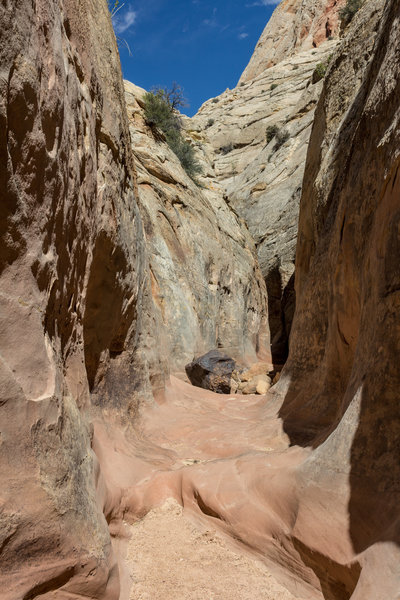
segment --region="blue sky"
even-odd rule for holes
[[[114,26],[117,34],[129,44],[132,54],[120,43],[121,60],[124,78],[146,89],[150,89],[154,86],[170,86],[174,80],[183,87],[190,106],[182,110],[189,115],[193,115],[204,101],[224,91],[228,87],[233,89],[249,60],[260,35],[277,4],[273,0],[121,0],[122,7],[114,18]]]

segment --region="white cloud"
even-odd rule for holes
[[[241,33],[238,36],[239,39],[241,40],[247,38],[249,34],[245,32]]]
[[[246,7],[265,6],[268,6],[275,5],[279,4],[280,0],[258,0],[254,2],[253,2],[250,4],[246,4]]]
[[[113,20],[113,23],[116,34],[120,34],[124,32],[128,29],[135,23],[137,15],[136,11],[129,9],[124,13],[116,15]]]

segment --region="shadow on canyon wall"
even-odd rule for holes
[[[330,165],[307,164],[306,171],[323,175],[331,184],[313,221],[307,217],[315,208],[315,199],[303,192],[300,214],[299,245],[306,240],[308,248],[297,254],[297,306],[291,338],[291,347],[285,373],[290,382],[279,416],[292,445],[311,447],[318,458],[320,480],[325,467],[335,482],[341,472],[348,474],[347,530],[355,556],[382,542],[391,542],[400,547],[400,409],[399,401],[400,311],[400,159],[398,155],[400,133],[397,123],[400,92],[400,67],[398,59],[399,41],[395,31],[400,15],[400,2],[386,4],[372,59],[362,85],[344,119],[337,137]],[[326,599],[348,599],[359,581],[360,569],[354,564],[344,566],[333,563],[300,542],[295,540],[295,548],[320,579]],[[317,111],[308,158],[312,157],[312,145],[321,140],[321,114]],[[331,576],[345,589],[328,589]],[[329,455],[333,447],[338,464],[333,470]],[[350,144],[341,158],[340,150],[346,138]],[[322,109],[325,89],[320,102]],[[346,457],[340,465],[340,455]]]

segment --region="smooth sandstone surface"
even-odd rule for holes
[[[97,460],[91,446],[93,431],[88,412],[90,406],[132,415],[147,401],[152,401],[152,390],[163,386],[165,369],[159,354],[157,315],[153,309],[143,231],[135,193],[135,177],[117,48],[106,2],[78,0],[35,2],[23,0],[0,3],[0,187],[2,195],[0,209],[0,416],[0,587],[3,600],[60,597],[118,598],[119,573],[104,512],[95,484],[102,484]]]
[[[284,364],[288,351],[288,342],[295,304],[294,281],[294,268],[299,206],[306,154],[316,105],[324,82],[313,83],[312,76],[317,64],[328,62],[338,42],[337,38],[330,40],[326,39],[316,48],[298,48],[295,54],[288,56],[282,55],[276,65],[269,65],[267,52],[253,76],[242,81],[232,90],[227,90],[221,95],[204,103],[194,118],[187,122],[187,129],[202,137],[204,158],[210,163],[230,205],[244,220],[255,242],[260,267],[267,286],[273,361],[277,364]],[[276,136],[268,142],[267,130],[270,126],[287,133],[287,139],[278,148]],[[280,39],[281,34],[272,17],[266,29]],[[296,11],[301,15],[304,7],[299,4]],[[283,2],[275,11],[274,16],[282,10]],[[336,15],[338,6],[330,10]]]
[[[156,133],[145,123],[143,107],[144,90],[125,81],[125,91],[133,150],[138,177],[138,201],[144,225],[146,245],[148,249],[153,298],[165,327],[165,351],[172,371],[184,372],[185,364],[216,347],[234,358],[250,363],[255,362],[257,358],[271,361],[269,335],[266,288],[258,263],[254,243],[247,229],[226,201],[221,187],[215,182],[211,167],[207,164],[198,185],[186,174],[179,161],[163,139],[161,132]]]
[[[5,194],[1,204],[0,295],[1,432],[0,441],[0,588],[3,599],[127,600],[136,594],[163,590],[147,568],[151,554],[161,547],[153,527],[171,536],[171,571],[179,572],[173,558],[184,534],[188,582],[196,576],[195,551],[204,552],[193,523],[234,541],[244,570],[240,574],[258,590],[268,576],[272,596],[308,600],[398,600],[400,587],[399,341],[400,98],[400,1],[366,1],[335,50],[317,105],[307,156],[300,210],[296,265],[297,302],[288,361],[277,383],[266,396],[216,395],[166,375],[171,345],[162,335],[162,312],[155,300],[146,248],[146,226],[137,203],[134,165],[116,47],[105,2],[74,1],[35,3],[20,0],[16,7],[5,1],[0,8],[1,29],[0,182]],[[215,553],[215,571],[222,562],[231,570],[235,557],[225,548]],[[242,548],[264,563],[254,579],[254,564]],[[205,144],[203,163],[214,170]],[[139,176],[151,177],[138,165]],[[250,251],[250,266],[257,263]]]

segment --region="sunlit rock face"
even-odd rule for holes
[[[251,81],[264,72],[268,68],[300,52],[318,47],[329,39],[337,37],[340,28],[339,15],[339,10],[346,2],[334,0],[285,0],[278,5],[266,26],[258,42],[248,65],[240,78],[240,82]]]
[[[260,267],[267,286],[273,362],[282,365],[287,357],[289,336],[295,304],[294,281],[294,264],[299,204],[307,148],[316,105],[323,85],[322,78],[318,80],[313,74],[319,63],[325,71],[338,40],[338,10],[341,3],[317,2],[297,2],[282,2],[274,12],[259,41],[249,64],[236,87],[206,102],[187,126],[202,134],[206,140],[205,154],[211,162],[220,185],[224,188],[229,203],[245,221],[256,244]]]
[[[351,599],[397,598],[400,589],[399,548],[399,451],[400,417],[398,400],[400,339],[399,312],[400,127],[399,122],[400,75],[399,2],[380,3],[370,0],[356,14],[339,49],[333,56],[316,112],[307,158],[301,203],[296,260],[296,285],[297,303],[288,362],[279,384],[285,398],[280,414],[291,443],[312,447],[314,451],[298,472],[300,508],[293,531],[302,557],[312,565],[319,554],[326,555],[340,565],[348,564],[347,573],[342,572],[342,584],[353,573],[354,591]],[[327,587],[326,598],[343,597],[332,580]],[[331,563],[331,578],[339,577],[336,568]],[[312,514],[313,528],[308,526]]]
[[[134,538],[136,521],[172,497],[189,515],[230,537],[257,556],[296,597],[305,600],[397,600],[400,587],[399,480],[399,365],[400,78],[399,1],[366,0],[337,47],[329,40],[314,50],[305,48],[267,70],[268,74],[305,70],[296,95],[277,96],[277,109],[293,134],[279,149],[274,141],[254,141],[255,154],[215,151],[228,143],[207,111],[230,99],[240,124],[239,103],[235,109],[234,95],[256,87],[259,76],[205,106],[193,122],[186,120],[186,133],[195,145],[204,169],[200,190],[186,176],[162,140],[153,140],[143,120],[139,89],[127,86],[129,124],[114,37],[105,1],[69,0],[32,3],[22,0],[1,3],[0,155],[1,213],[0,226],[0,380],[0,587],[2,599],[128,600],[140,565],[132,544],[128,562],[123,558],[128,533]],[[279,183],[278,155],[294,156],[302,118],[305,128],[312,128],[301,195],[296,261],[297,306],[292,330],[289,357],[278,383],[264,396],[217,395],[174,378],[163,388],[168,364],[177,369],[183,357],[213,341],[252,357],[269,343],[265,323],[265,290],[249,232],[234,212],[235,184],[231,156],[243,161],[237,190],[265,150],[266,166],[251,183],[252,195],[265,191],[262,174],[276,163],[275,185]],[[333,51],[324,83],[310,83],[314,64]],[[192,306],[192,317],[173,322],[182,306]],[[179,336],[180,326],[197,341],[187,347]],[[247,105],[241,101],[248,130],[252,127]],[[225,130],[238,145],[232,120]],[[261,116],[262,130],[274,120]],[[290,180],[284,165],[280,177]],[[216,263],[209,262],[208,246]]]
[[[95,598],[119,598],[119,577],[101,504],[94,487],[100,476],[91,447],[92,429],[85,415],[90,403],[111,411],[135,414],[139,401],[152,398],[152,387],[162,387],[164,370],[159,364],[155,322],[141,219],[136,203],[133,165],[118,54],[106,2],[79,0],[36,2],[3,2],[0,9],[0,96],[0,186],[2,195],[0,211],[0,340],[1,398],[0,473],[1,483],[0,584],[2,599],[32,598],[62,587],[69,599],[75,592]]]
[[[267,316],[267,299],[265,283],[259,268],[254,243],[248,230],[227,202],[222,188],[215,180],[213,168],[202,160],[199,136],[188,137],[199,153],[203,169],[197,184],[188,176],[160,133],[151,129],[145,121],[143,107],[144,90],[125,81],[126,98],[134,156],[138,177],[139,204],[145,230],[145,237],[149,255],[153,297],[165,327],[165,341],[169,363],[173,371],[184,372],[184,367],[192,359],[216,347],[242,362],[253,363],[259,358],[270,361],[269,332]]]

